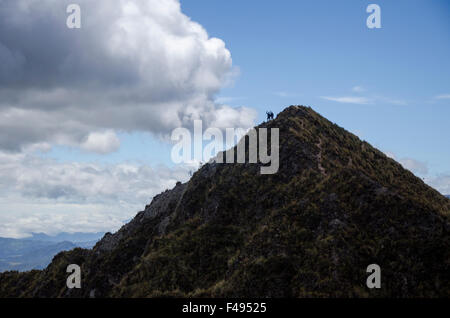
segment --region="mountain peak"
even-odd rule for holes
[[[77,249],[59,254],[45,271],[22,274],[7,273],[0,275],[0,296],[52,296],[71,297],[90,296],[159,297],[163,296],[218,297],[449,297],[450,277],[447,264],[450,258],[450,201],[380,151],[305,106],[289,106],[273,120],[263,123],[255,128],[279,128],[279,170],[276,174],[261,175],[257,164],[243,163],[206,164],[193,175],[191,180],[159,195],[129,223],[114,234],[107,235],[91,250]],[[84,273],[83,290],[65,290],[65,267],[72,262],[81,265]],[[365,289],[366,270],[370,264],[380,265],[383,277],[383,289]],[[18,281],[47,281],[60,275],[54,286],[29,283],[17,286]],[[29,275],[21,280],[17,275]]]

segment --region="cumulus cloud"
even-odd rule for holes
[[[69,145],[90,152],[105,154],[115,151],[121,146],[116,132],[148,132],[167,139],[173,129],[180,126],[191,128],[194,120],[202,118],[204,127],[213,126],[220,128],[252,126],[257,112],[247,107],[234,108],[217,102],[214,96],[238,74],[238,69],[233,67],[230,53],[221,39],[210,37],[205,29],[182,13],[179,0],[77,0],[81,8],[82,29],[69,29],[66,25],[68,0],[0,0],[0,236],[22,237],[32,232],[108,231],[114,230],[149,202],[154,195],[174,186],[177,181],[186,181],[193,167],[185,166],[171,168],[134,163],[107,164],[70,162],[54,160],[36,155],[50,150],[53,145]]]
[[[15,237],[24,236],[32,232],[57,233],[61,231],[109,231],[120,226],[122,220],[129,218],[151,201],[152,197],[161,192],[174,186],[177,181],[188,181],[190,167],[179,166],[172,168],[164,166],[152,167],[147,165],[134,163],[107,164],[91,163],[61,162],[36,156],[31,153],[12,153],[0,152],[0,203],[1,207],[0,220],[0,236],[11,236]]]
[[[241,116],[242,114],[238,112],[234,109],[226,105],[222,105],[216,109],[216,117],[209,122],[212,127],[216,127],[220,129],[230,128],[234,127],[239,128],[250,128],[253,124],[253,119],[256,118],[257,114],[256,110],[249,108],[243,108],[247,115],[248,116]]]
[[[226,112],[228,125],[251,125],[256,116],[250,108],[233,108],[215,103],[213,98],[228,80],[233,72],[231,55],[221,39],[210,37],[202,26],[183,14],[178,0],[122,0],[112,3],[108,0],[80,0],[76,2],[81,6],[82,29],[70,29],[66,27],[66,7],[73,1],[59,0],[1,0],[0,7],[0,148],[12,151],[20,151],[26,145],[42,143],[72,145],[78,145],[84,149],[99,152],[107,152],[115,149],[118,144],[112,134],[104,131],[147,131],[160,135],[166,135],[175,127],[190,126],[193,119],[203,119],[206,125],[221,122],[221,117]],[[229,121],[233,117],[237,122]]]
[[[109,130],[104,132],[94,132],[89,134],[85,142],[81,143],[81,148],[85,150],[98,153],[103,154],[109,153],[117,150],[120,146],[120,141],[117,136],[114,132]]]

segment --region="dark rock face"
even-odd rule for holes
[[[153,297],[170,296],[211,297],[450,297],[450,201],[384,154],[306,107],[292,105],[278,115],[276,119],[258,126],[280,129],[280,169],[275,175],[260,175],[259,164],[205,164],[189,181],[155,197],[149,206],[115,234],[108,234],[91,250],[78,249],[58,254],[46,270],[23,273],[10,272],[0,275],[0,296],[45,297]],[[65,286],[67,264],[78,263],[82,268],[82,289],[68,290]],[[366,288],[367,266],[374,263],[382,268],[382,289]]]

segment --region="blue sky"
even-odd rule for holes
[[[376,1],[381,8],[382,29],[370,29],[366,28],[366,8],[370,1],[310,1],[284,0],[278,3],[272,1],[200,0],[185,0],[180,2],[184,13],[206,28],[210,36],[221,38],[232,54],[233,64],[239,71],[232,84],[223,88],[218,95],[218,101],[237,107],[244,105],[258,110],[258,122],[263,121],[267,108],[277,112],[292,104],[308,105],[332,121],[355,133],[383,151],[394,154],[397,159],[412,158],[428,165],[429,174],[450,173],[450,149],[449,144],[450,124],[450,92],[450,4],[446,1],[414,1],[413,6],[411,1]],[[106,156],[85,153],[66,147],[56,147],[48,155],[62,160],[101,161],[114,162],[134,160],[171,165],[170,146],[149,134],[135,133],[120,133],[121,147],[118,152]],[[330,101],[322,97],[352,97],[367,100],[366,104]]]
[[[223,128],[224,121],[237,126],[264,121],[266,109],[277,113],[290,105],[306,105],[393,157],[442,193],[450,193],[450,2],[443,0],[349,1],[181,0],[181,12],[178,0],[123,0],[114,11],[110,0],[79,0],[82,14],[82,29],[69,31],[65,26],[67,0],[43,0],[38,3],[30,2],[27,10],[16,0],[0,1],[0,99],[0,236],[22,237],[34,232],[52,233],[113,231],[150,201],[153,196],[171,187],[179,180],[187,181],[189,167],[175,166],[171,159],[171,144],[160,139],[182,124],[189,125],[192,118],[202,118]],[[381,9],[381,29],[370,29],[366,27],[367,5],[377,3]]]
[[[263,121],[267,108],[277,112],[292,104],[308,105],[332,121],[355,133],[375,146],[400,158],[412,158],[427,164],[431,174],[450,173],[450,149],[449,145],[450,123],[450,87],[450,3],[444,1],[404,1],[376,1],[381,8],[382,29],[370,29],[366,28],[366,8],[370,1],[282,1],[276,4],[272,1],[201,0],[180,2],[184,13],[205,27],[209,35],[224,40],[232,55],[234,65],[239,71],[232,84],[222,89],[217,100],[235,107],[244,105],[258,110],[258,122]],[[148,134],[120,133],[121,149],[107,156],[84,153],[67,147],[56,147],[48,155],[58,159],[117,162],[124,160],[134,160],[171,165],[169,145]],[[339,103],[322,97],[354,97],[368,99],[367,104]]]
[[[394,153],[397,158],[409,157],[427,163],[431,173],[450,173],[450,99],[436,99],[436,96],[450,94],[450,2],[443,1],[280,1],[276,4],[272,1],[213,1],[182,1],[182,8],[187,15],[202,23],[211,35],[223,38],[232,53],[234,65],[239,67],[240,75],[233,86],[222,90],[221,94],[231,105],[238,106],[244,104],[259,110],[259,121],[263,120],[265,108],[278,112],[290,104],[309,105],[326,117],[358,135],[384,151]],[[365,9],[369,3],[377,3],[381,8],[382,29],[367,29],[365,22],[368,15]],[[340,103],[324,100],[320,96],[341,97],[345,96],[366,97],[375,101],[366,105]],[[355,92],[351,89],[357,86],[362,87],[363,92]]]

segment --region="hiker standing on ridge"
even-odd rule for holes
[[[267,121],[270,121],[272,118],[272,120],[274,119],[274,115],[272,111],[266,111],[267,117]]]

